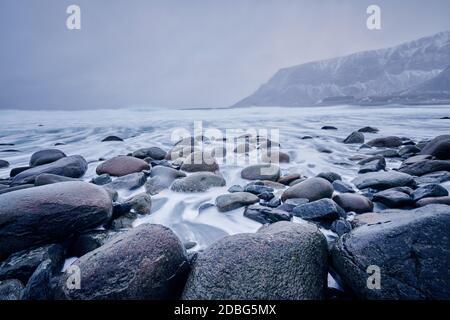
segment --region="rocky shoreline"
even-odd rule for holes
[[[59,149],[45,149],[32,154],[28,166],[11,168],[10,177],[0,178],[0,300],[103,299],[380,299],[450,299],[450,236],[450,195],[443,183],[450,180],[450,135],[439,136],[431,140],[417,141],[411,138],[388,136],[365,140],[378,128],[364,127],[350,134],[342,143],[356,145],[361,153],[348,159],[359,165],[359,173],[350,181],[345,181],[338,173],[331,171],[308,177],[283,171],[279,163],[289,163],[290,157],[282,148],[283,144],[256,136],[246,135],[231,153],[244,157],[254,150],[264,150],[258,163],[241,167],[240,173],[245,185],[229,185],[221,173],[219,159],[226,156],[223,148],[204,149],[210,142],[208,137],[198,136],[180,140],[169,150],[152,146],[101,161],[95,170],[97,175],[90,181],[82,180],[88,169],[88,161],[80,155],[67,155]],[[183,242],[170,228],[155,224],[132,225],[138,217],[152,214],[156,205],[151,198],[165,190],[188,196],[227,186],[228,192],[216,197],[215,202],[201,204],[199,212],[213,206],[222,214],[241,208],[245,217],[262,225],[258,232],[225,236],[203,250],[197,250],[195,243]],[[368,289],[369,266],[378,266],[381,272],[381,288]],[[68,268],[67,258],[78,257],[70,266],[79,271],[80,279],[74,279]],[[146,191],[125,199],[120,193],[138,189],[143,187]],[[389,169],[386,164],[392,157],[402,162],[398,168]],[[328,287],[328,273],[338,282],[339,288]],[[121,141],[121,137],[106,137],[105,141]],[[9,161],[0,160],[0,167],[10,167]],[[336,130],[329,126],[323,130]]]

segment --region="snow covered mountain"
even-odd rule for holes
[[[344,103],[370,96],[387,96],[413,88],[436,77],[450,65],[450,31],[447,31],[390,48],[357,53],[342,57],[304,64],[279,70],[266,84],[263,84],[255,93],[235,104],[234,107],[251,106],[307,106],[313,104],[340,101]]]

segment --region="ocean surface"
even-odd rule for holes
[[[369,149],[359,149],[359,145],[346,145],[341,142],[348,134],[365,126],[373,126],[380,129],[379,134],[365,134],[367,140],[378,137],[392,135],[411,138],[415,141],[432,138],[442,134],[450,134],[450,120],[440,120],[441,117],[450,116],[450,106],[376,107],[339,106],[335,107],[288,108],[275,107],[232,109],[178,109],[146,108],[82,111],[28,111],[0,110],[0,144],[11,144],[15,145],[0,145],[0,158],[10,162],[12,166],[0,170],[0,178],[8,177],[10,168],[27,165],[32,153],[44,148],[58,148],[68,155],[83,155],[89,163],[89,169],[83,179],[88,181],[95,176],[95,169],[100,163],[99,159],[130,153],[140,148],[156,146],[169,150],[173,144],[172,135],[176,129],[182,128],[194,135],[194,123],[200,121],[204,129],[217,128],[224,134],[233,129],[278,132],[282,151],[289,153],[292,162],[280,165],[283,173],[299,173],[310,177],[324,171],[333,171],[341,174],[344,180],[350,182],[357,174],[359,167],[356,162],[349,160],[351,156],[373,152]],[[194,241],[199,245],[194,249],[201,249],[226,235],[247,232],[254,232],[262,225],[243,216],[244,208],[221,214],[214,206],[200,212],[198,208],[205,203],[214,203],[215,198],[234,184],[244,185],[249,182],[240,179],[240,170],[247,165],[245,161],[220,164],[220,170],[227,182],[226,187],[212,189],[206,193],[190,194],[177,193],[166,190],[152,197],[153,206],[152,214],[140,217],[135,221],[135,225],[149,222],[163,224],[173,229],[183,241]],[[116,135],[124,138],[125,142],[100,142],[108,135]],[[144,191],[143,187],[132,192],[119,193],[122,199]],[[400,161],[388,159],[388,168],[399,167]],[[320,130],[325,125],[336,126],[338,130]],[[314,139],[302,140],[303,136],[312,136]],[[64,143],[65,145],[54,147],[55,143]]]

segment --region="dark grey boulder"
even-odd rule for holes
[[[81,278],[80,289],[70,289],[65,285],[71,274],[65,274],[61,277],[56,296],[59,299],[84,300],[147,300],[178,299],[182,291],[190,268],[183,245],[176,235],[169,228],[159,225],[144,224],[116,237],[102,246],[78,259],[73,265],[79,267]]]
[[[81,182],[64,182],[60,183],[26,189],[0,195],[0,260],[10,254],[33,246],[60,241],[68,238],[73,234],[99,226],[110,219],[112,211],[112,204],[111,199],[107,192],[102,188],[89,183]]]
[[[27,283],[32,274],[41,263],[46,260],[50,260],[55,269],[61,267],[64,261],[65,251],[61,245],[57,244],[52,244],[44,246],[25,250],[15,253],[10,256],[0,264],[0,280],[11,279],[17,279],[24,283]]]
[[[363,163],[362,167],[359,169],[358,173],[361,174],[372,172],[376,172],[387,169],[386,168],[386,162],[384,157],[374,157],[372,161],[363,161],[359,163]]]
[[[138,173],[133,173],[126,175],[118,177],[111,182],[107,184],[104,185],[104,187],[114,190],[133,190],[139,188],[144,185],[147,179],[147,177],[144,173],[140,172],[136,172]]]
[[[25,167],[20,167],[12,168],[10,172],[10,177],[12,178],[19,174],[20,173],[29,169],[31,169],[31,167],[27,166],[23,166]]]
[[[34,184],[36,177],[41,174],[46,173],[73,178],[79,178],[83,176],[87,170],[88,164],[84,158],[78,155],[61,158],[53,163],[46,164],[31,168],[27,170],[23,171],[15,176],[12,181],[12,185],[29,184]]]
[[[435,172],[442,171],[450,171],[450,160],[426,160],[407,165],[402,166],[399,170],[401,172],[416,176],[420,176]]]
[[[418,177],[416,177],[415,180],[418,185],[425,184],[437,184],[442,183],[448,181],[450,181],[450,172],[446,171],[438,171],[436,172],[431,173]]]
[[[100,185],[99,186],[108,184],[108,183],[112,182],[112,180],[109,174],[102,174],[100,175],[95,177],[91,180],[91,184],[92,183],[96,185]]]
[[[364,127],[358,130],[358,132],[367,133],[378,133],[379,131],[379,129],[374,127],[366,126],[368,127]]]
[[[283,201],[293,198],[305,198],[310,201],[314,201],[319,200],[323,198],[331,198],[334,191],[333,187],[329,181],[322,178],[310,178],[300,183],[288,188],[286,191],[284,191],[281,197]]]
[[[53,265],[51,260],[47,259],[41,263],[32,275],[29,280],[22,293],[22,300],[35,300],[45,301],[54,299],[54,294],[56,283],[52,282],[53,276],[60,270],[56,270]]]
[[[378,190],[383,190],[395,187],[404,186],[414,186],[415,184],[414,178],[410,175],[405,173],[393,171],[389,171],[387,172],[378,172],[362,174],[357,177],[352,181],[355,186],[359,189],[363,189],[370,188]]]
[[[441,197],[448,196],[449,194],[448,190],[442,186],[438,184],[430,184],[421,187],[415,190],[412,195],[412,198],[415,202],[424,198],[437,197]]]
[[[152,204],[152,200],[150,196],[148,194],[144,193],[140,193],[140,194],[135,195],[125,201],[125,203],[129,205],[130,209],[131,210],[132,210],[136,213],[141,215],[150,214],[151,212]]]
[[[443,135],[437,137],[431,141],[422,149],[421,154],[426,155],[431,155],[437,158],[437,159],[446,160],[450,160],[450,135]]]
[[[24,288],[24,285],[19,280],[15,279],[10,279],[8,280],[0,281],[0,301],[7,301],[20,300],[22,295],[22,292]]]
[[[311,202],[297,206],[293,210],[293,214],[296,216],[306,220],[317,221],[326,220],[330,220],[332,221],[340,218],[341,217],[345,217],[345,211],[331,199],[322,199],[315,201]]]
[[[328,126],[324,126],[320,129],[325,130],[339,130],[337,128],[333,126],[330,126],[326,125]]]
[[[359,132],[354,132],[349,135],[348,137],[343,140],[343,143],[348,144],[363,144],[365,140],[364,134],[362,132],[358,131]]]
[[[275,223],[281,221],[290,221],[292,218],[292,213],[282,210],[276,208],[272,208],[256,204],[255,205],[251,205],[247,207],[244,211],[244,216],[250,219],[258,222],[262,224],[268,224]]]
[[[79,179],[71,178],[53,174],[47,173],[42,173],[35,178],[35,186],[40,186],[44,185],[57,183],[61,182],[76,181],[80,181]]]
[[[334,172],[322,172],[318,174],[317,177],[322,178],[327,180],[331,183],[335,182],[333,181],[338,181],[342,180],[342,177],[338,174]]]
[[[162,149],[158,147],[150,147],[148,148],[144,148],[137,150],[132,153],[132,156],[140,159],[151,158],[155,160],[162,160],[166,158],[167,152]]]
[[[124,141],[123,139],[117,136],[111,135],[113,136],[108,136],[104,138],[101,142],[120,142]]]
[[[290,175],[285,175],[280,177],[278,180],[278,182],[284,185],[288,185],[292,182],[301,178],[301,175],[299,174],[288,174]]]
[[[431,205],[423,208],[409,211],[397,210],[382,214],[378,214],[372,223],[361,226],[342,236],[331,251],[333,269],[337,272],[345,284],[361,299],[407,300],[424,299],[450,300],[450,243],[448,235],[448,226],[450,222],[450,207],[443,205]],[[381,272],[380,289],[370,289],[367,284],[374,271],[367,272],[370,266],[377,266]]]
[[[338,180],[337,180],[333,182],[332,185],[335,191],[342,193],[355,193],[355,191],[352,185],[346,182]]]
[[[119,177],[134,173],[137,173],[146,170],[150,170],[151,168],[149,164],[143,160],[134,157],[126,156],[118,156],[105,161],[96,168],[96,172],[98,175],[105,174],[105,173],[114,176]]]
[[[218,196],[215,201],[216,206],[220,212],[225,212],[229,211],[245,206],[259,202],[259,197],[251,193],[245,192],[237,192],[235,193],[231,193]]]
[[[293,209],[297,206],[308,203],[309,201],[308,199],[302,198],[292,198],[286,200],[279,206],[276,208],[291,213],[292,213]]]
[[[251,183],[247,185],[246,185],[244,189],[244,192],[248,192],[257,195],[259,195],[263,193],[270,193],[274,192],[274,189],[270,187],[264,185],[254,184],[256,183]]]
[[[216,242],[199,254],[193,265],[193,269],[187,282],[182,298],[190,300],[316,300],[325,298],[327,271],[327,243],[322,233],[314,226],[308,223],[298,224],[290,222],[279,222],[262,228],[255,234],[240,234],[226,237]]]
[[[433,156],[429,155],[416,155],[409,157],[403,161],[402,166],[404,166],[427,160],[433,160],[434,158]]]
[[[174,181],[170,189],[177,192],[204,192],[208,190],[213,187],[222,187],[226,185],[226,181],[222,176],[209,172],[197,172],[199,173],[194,173],[184,178],[178,179]]]
[[[8,161],[0,159],[0,168],[8,168],[10,164]]]
[[[393,149],[384,149],[386,150],[381,150],[374,152],[370,153],[375,156],[380,156],[386,158],[400,158],[400,155],[397,150]]]
[[[358,194],[345,193],[343,194],[338,194],[333,197],[333,200],[342,208],[347,212],[351,212],[360,213],[369,212],[373,210],[373,205],[372,201],[367,198],[363,196]]]
[[[41,150],[34,153],[32,155],[28,164],[32,167],[33,167],[50,163],[54,162],[62,158],[66,157],[65,153],[57,149],[44,149],[46,150]]]
[[[241,171],[241,178],[248,180],[263,180],[276,181],[279,179],[281,172],[279,166],[272,164],[259,164],[255,165],[252,165],[245,168]]]
[[[398,152],[401,157],[406,158],[413,156],[417,154],[422,150],[417,147],[418,146],[412,145],[408,145],[401,147]]]
[[[402,139],[398,137],[394,136],[389,136],[387,137],[383,137],[374,139],[368,142],[367,144],[372,147],[394,148],[401,146],[403,143]]]
[[[392,189],[388,189],[377,193],[373,195],[373,201],[382,203],[388,207],[393,208],[401,208],[407,206],[411,206],[414,202],[410,195],[406,193],[396,190]]]
[[[219,170],[219,166],[215,158],[208,154],[200,151],[195,151],[185,158],[181,167],[181,170],[188,172],[200,172],[204,171],[215,172]]]
[[[80,257],[100,247],[105,244],[116,236],[122,234],[124,231],[98,230],[93,230],[82,233],[75,238],[71,244],[68,249],[68,256],[76,257]]]

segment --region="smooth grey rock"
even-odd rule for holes
[[[259,197],[251,193],[245,192],[237,192],[235,193],[231,193],[218,196],[215,201],[216,206],[220,212],[225,212],[229,211],[245,206],[259,202]]]
[[[66,157],[65,153],[59,150],[55,149],[44,149],[46,150],[41,150],[34,153],[32,155],[29,162],[30,167],[33,167],[50,163],[54,162],[62,158]]]
[[[292,182],[301,178],[301,175],[299,174],[291,174],[282,176],[278,179],[278,183],[280,183],[284,185],[288,185]]]
[[[431,204],[440,204],[449,205],[450,207],[450,198],[449,196],[445,196],[443,197],[438,197],[428,198],[424,198],[416,202],[416,206],[421,207]]]
[[[248,180],[263,180],[276,181],[279,179],[281,171],[278,165],[271,164],[258,164],[256,165],[252,165],[245,168],[241,171],[241,178]]]
[[[133,173],[126,175],[118,177],[111,182],[103,186],[107,188],[114,190],[133,190],[139,188],[144,185],[147,179],[146,175],[141,172],[137,172],[139,173]]]
[[[34,184],[35,180],[37,176],[43,173],[48,173],[71,178],[79,178],[83,176],[87,170],[88,165],[85,159],[79,155],[75,155],[62,158],[54,162],[47,164],[42,165],[25,170],[14,176],[11,185],[30,184]]]
[[[342,208],[347,212],[353,212],[360,213],[369,212],[373,210],[373,203],[367,198],[363,196],[358,194],[345,193],[343,194],[338,194],[333,197],[333,200]]]
[[[104,174],[108,174],[112,176],[119,177],[151,169],[150,165],[146,162],[144,160],[133,157],[127,156],[116,156],[100,164],[96,169],[96,173],[99,175]]]
[[[186,158],[183,162],[182,167],[181,165],[181,170],[188,172],[202,172],[204,171],[215,172],[219,170],[219,166],[215,158],[208,154],[202,152],[194,151],[188,156]]]
[[[91,183],[95,184],[100,186],[105,185],[111,182],[112,182],[112,180],[109,174],[101,174],[101,175],[94,177],[91,181]]]
[[[275,223],[281,221],[290,221],[292,218],[292,213],[283,210],[277,209],[256,204],[254,205],[247,206],[244,212],[244,216],[250,219],[258,222],[264,224],[268,224]]]
[[[144,148],[137,150],[132,153],[132,156],[137,158],[144,159],[149,157],[155,160],[164,160],[167,154],[166,151],[165,151],[158,147],[150,147],[148,148]]]
[[[331,198],[334,191],[332,186],[330,182],[322,178],[310,178],[300,183],[288,188],[286,191],[284,191],[281,197],[283,201],[293,198],[305,198],[310,201],[314,201],[319,200],[323,198]]]
[[[279,222],[262,228],[255,234],[240,234],[226,237],[216,242],[199,254],[194,263],[193,269],[187,282],[182,298],[189,300],[304,300],[314,300],[323,299],[326,291],[327,267],[327,243],[322,233],[314,226],[310,224],[299,224],[288,222]]]
[[[368,173],[360,175],[352,181],[355,186],[359,189],[363,189],[370,188],[378,190],[382,190],[402,186],[414,186],[415,184],[414,178],[410,175],[405,173],[393,171],[386,172],[380,172]]]
[[[346,144],[360,144],[364,143],[365,139],[364,134],[359,131],[358,132],[354,132],[350,134],[347,138],[345,138],[343,142]]]
[[[232,193],[237,192],[244,192],[244,187],[243,187],[239,185],[235,185],[231,186],[228,190],[228,192]]]
[[[332,221],[340,218],[341,217],[345,217],[345,211],[331,199],[322,199],[315,201],[311,202],[297,206],[293,210],[293,214],[296,216],[306,220],[316,221],[325,220],[330,220]]]
[[[403,166],[398,170],[401,172],[416,176],[422,176],[431,173],[441,171],[450,171],[450,160],[426,160]]]
[[[378,157],[380,158],[376,158],[371,161],[365,161],[363,166],[359,169],[358,173],[361,174],[372,172],[376,172],[387,169],[386,168],[386,162],[384,157]]]
[[[8,168],[10,164],[8,161],[0,159],[0,168]]]
[[[199,173],[194,173],[184,178],[178,179],[174,181],[170,189],[177,192],[204,192],[213,187],[222,187],[226,185],[226,181],[222,176],[209,172],[197,172]]]
[[[381,203],[391,208],[401,208],[407,206],[411,206],[414,202],[410,195],[406,193],[392,189],[388,189],[377,193],[373,195],[373,201]]]
[[[100,247],[112,239],[116,236],[125,232],[123,231],[99,230],[92,230],[83,233],[78,236],[74,240],[71,244],[68,250],[68,256],[80,257]]]
[[[387,137],[383,137],[374,139],[368,142],[367,144],[372,147],[395,148],[401,146],[403,143],[402,139],[398,137],[394,136],[389,136]]]
[[[60,183],[26,189],[0,195],[0,259],[10,254],[30,247],[62,240],[68,238],[73,234],[96,227],[108,221],[112,213],[112,204],[111,199],[107,192],[102,188],[89,183],[81,182],[64,182]]]
[[[450,160],[450,135],[442,135],[437,137],[431,141],[425,146],[421,152],[421,154],[426,155],[431,155],[437,158],[437,159],[446,160]]]
[[[338,180],[337,180],[333,182],[332,185],[335,191],[342,193],[355,193],[355,191],[352,185],[346,182]]]
[[[50,300],[54,299],[54,292],[55,288],[52,282],[52,277],[60,270],[56,270],[53,265],[51,260],[47,259],[41,263],[32,275],[23,291],[22,296],[22,300]]]
[[[150,196],[148,194],[144,193],[140,193],[130,198],[125,201],[135,213],[142,215],[149,214],[151,213],[152,204],[152,200]]]
[[[322,178],[327,180],[331,183],[335,182],[333,181],[338,181],[342,180],[342,177],[338,174],[334,172],[322,172],[317,175],[317,177]]]
[[[412,198],[415,202],[424,198],[437,197],[441,197],[448,196],[449,194],[448,190],[442,186],[438,184],[430,184],[421,187],[415,190],[412,195]]]
[[[448,236],[448,226],[450,222],[450,207],[443,205],[432,205],[409,211],[396,210],[383,214],[377,214],[372,224],[362,225],[341,237],[331,251],[333,269],[337,272],[345,284],[361,299],[379,300],[413,300],[420,299],[445,300],[450,299],[450,240]],[[381,274],[381,287],[377,290],[373,290],[367,287],[368,275],[368,267],[374,265],[380,268]]]
[[[120,142],[124,141],[123,139],[117,136],[113,136],[115,135],[111,136],[108,136],[104,138],[101,142]]]
[[[408,145],[401,147],[398,152],[400,156],[405,158],[408,157],[413,156],[417,154],[422,150],[417,147],[418,146],[412,145]]]
[[[4,194],[20,190],[27,189],[35,187],[35,185],[33,184],[22,184],[24,185],[19,185],[11,187],[2,188],[0,191],[0,194]]]
[[[169,228],[159,225],[144,224],[116,237],[102,246],[78,259],[73,263],[81,269],[81,287],[78,291],[67,288],[66,282],[70,274],[65,274],[61,277],[56,296],[59,299],[84,300],[146,300],[177,299],[181,295],[189,269],[189,265],[184,247],[178,238]]]
[[[366,126],[368,127],[364,127],[358,130],[358,132],[367,133],[378,133],[379,131],[379,129],[374,127]]]
[[[351,231],[352,230],[352,226],[350,222],[342,218],[339,219],[334,221],[333,222],[331,225],[331,230],[337,234],[339,236],[341,236]]]
[[[444,171],[437,171],[439,172],[435,172],[424,175],[420,177],[415,178],[415,180],[418,185],[425,184],[437,184],[445,182],[450,180],[450,172]]]

